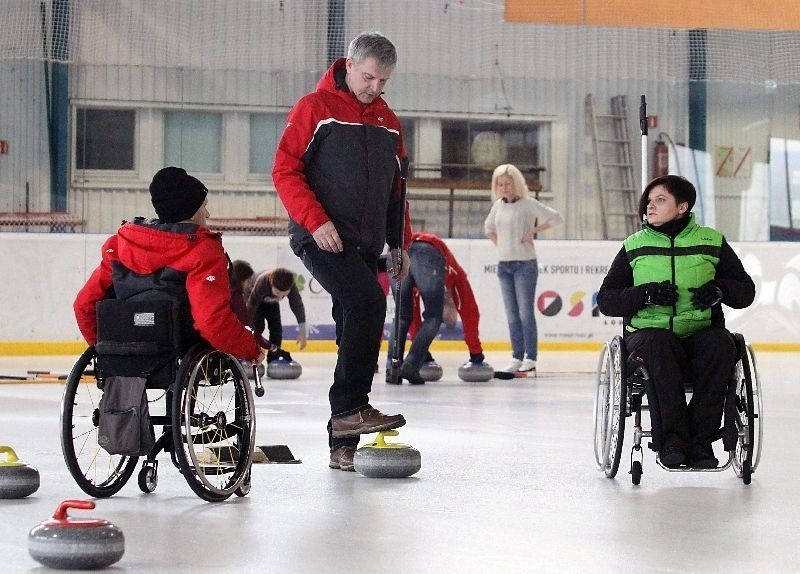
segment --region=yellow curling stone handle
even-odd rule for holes
[[[365,447],[372,448],[411,448],[411,446],[399,443],[388,443],[384,440],[386,436],[396,436],[400,434],[397,430],[388,430],[384,431],[380,431],[377,436],[374,442],[364,445]]]
[[[0,446],[0,454],[5,454],[6,458],[5,462],[0,462],[0,467],[7,466],[24,466],[24,464],[20,462],[15,452],[12,447],[6,446]]]

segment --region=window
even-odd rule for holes
[[[785,241],[800,241],[800,141],[780,138],[771,138],[769,151],[770,163],[770,203],[769,218],[770,240]]]
[[[274,158],[278,143],[286,122],[286,114],[251,114],[250,119],[250,157],[249,170],[251,174],[266,175],[271,174],[274,162]]]
[[[106,109],[78,108],[76,116],[76,140],[75,144],[76,160],[76,170],[134,170],[134,147],[136,116],[135,109]]]
[[[165,165],[180,166],[189,172],[202,173],[221,173],[221,150],[222,116],[218,113],[194,112],[170,112],[164,113],[164,149]]]
[[[442,120],[442,177],[446,178],[490,181],[495,166],[505,163],[512,163],[521,169],[528,179],[528,173],[538,174],[547,157],[541,143],[545,141],[546,124],[534,122],[474,121],[466,120]],[[536,179],[538,175],[533,175],[531,179]]]

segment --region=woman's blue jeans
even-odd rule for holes
[[[501,261],[498,265],[497,272],[508,322],[513,358],[521,360],[526,356],[533,361],[537,360],[538,350],[538,332],[534,312],[536,287],[538,276],[538,263],[536,259],[525,261]]]

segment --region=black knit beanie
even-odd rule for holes
[[[149,187],[152,203],[159,220],[164,223],[173,223],[183,221],[191,218],[203,204],[208,191],[201,181],[187,173],[184,169],[176,167],[166,167],[156,173]]]

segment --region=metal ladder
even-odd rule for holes
[[[595,157],[604,239],[622,239],[640,229],[641,223],[638,215],[639,187],[636,180],[627,125],[627,110],[625,95],[618,95],[611,98],[611,114],[597,113],[592,93],[586,95],[586,107],[587,119],[590,123],[593,148]]]

